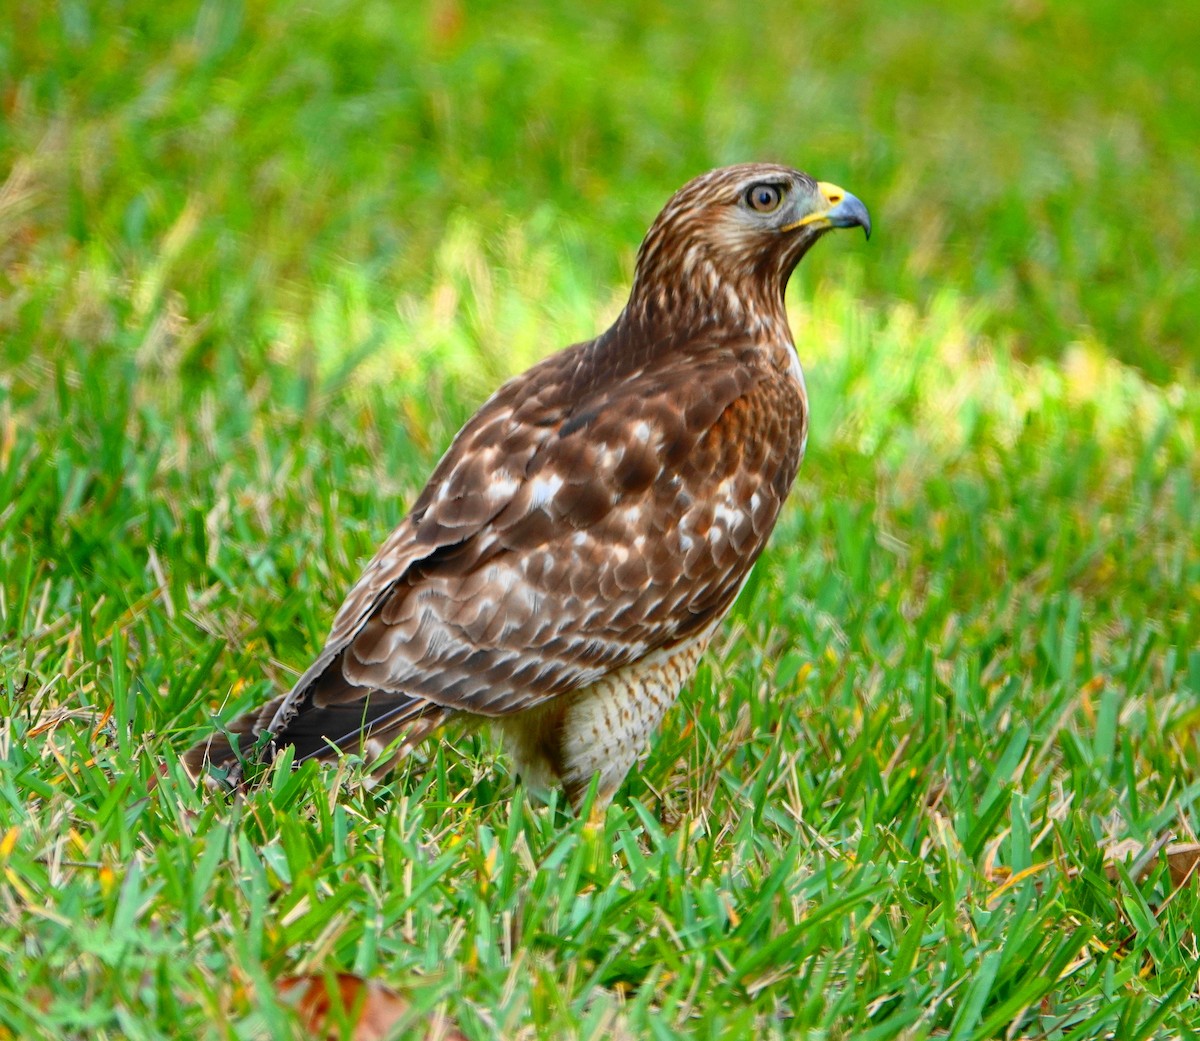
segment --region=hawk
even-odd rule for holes
[[[599,336],[556,353],[502,385],[458,433],[408,514],[377,552],[342,604],[323,650],[289,691],[186,752],[185,763],[193,775],[212,764],[236,784],[245,758],[270,759],[291,744],[296,762],[354,751],[386,763],[449,721],[489,721],[497,728],[523,782],[533,790],[559,785],[577,806],[598,774],[597,805],[606,805],[691,674],[768,540],[804,455],[808,422],[805,384],[783,304],[786,284],[797,263],[828,229],[858,227],[870,234],[869,212],[852,194],[783,165],[745,164],[714,170],[690,181],[669,200],[640,245],[630,299],[613,325]]]

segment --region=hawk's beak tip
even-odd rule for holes
[[[840,201],[829,210],[826,215],[833,227],[846,228],[857,226],[862,227],[868,241],[871,234],[871,222],[869,212],[863,203],[852,194],[844,193]]]

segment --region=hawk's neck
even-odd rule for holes
[[[756,258],[742,267],[730,258],[718,265],[711,253],[697,245],[677,253],[643,247],[628,301],[614,329],[622,328],[660,342],[677,344],[682,340],[743,340],[792,343],[784,303],[787,274],[777,269],[778,257]]]

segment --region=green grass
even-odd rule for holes
[[[293,1037],[272,985],[286,974],[346,970],[381,979],[480,1038],[1174,1038],[1200,1035],[1200,886],[1173,892],[1161,857],[1142,878],[1108,864],[1118,841],[1194,840],[1200,827],[1200,325],[1197,16],[1183,3],[1132,14],[1125,4],[710,4],[591,21],[556,6],[324,4],[17,5],[0,25],[0,605],[0,1038]],[[208,725],[286,685],[319,646],[341,594],[413,497],[448,438],[497,380],[554,347],[591,334],[619,308],[639,236],[668,193],[698,169],[751,157],[790,159],[864,197],[878,229],[869,246],[838,236],[806,261],[790,302],[814,407],[813,440],[790,507],[721,639],[597,832],[515,795],[508,764],[484,734],[432,741],[386,789],[340,788],[331,772],[279,773],[240,804],[195,792],[172,758]]]

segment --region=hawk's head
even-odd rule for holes
[[[735,320],[781,307],[787,282],[797,263],[822,234],[833,228],[862,227],[869,237],[871,220],[863,203],[845,190],[788,167],[771,164],[745,164],[713,170],[688,182],[670,199],[646,235],[639,252],[630,308],[678,322],[692,316]]]

